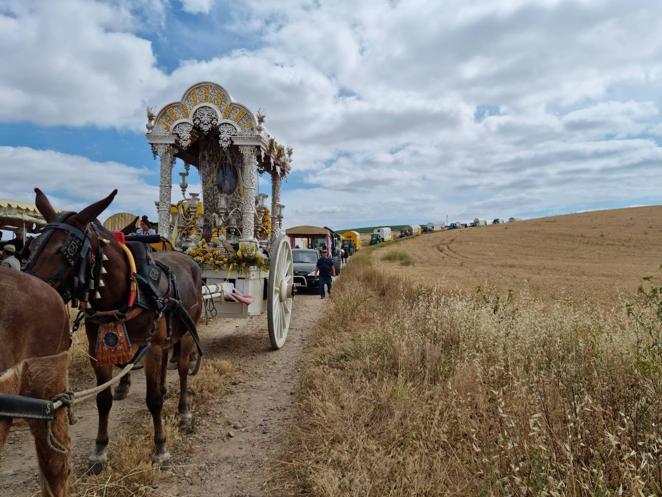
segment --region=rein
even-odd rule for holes
[[[99,276],[101,261],[103,257],[103,250],[99,242],[97,258],[91,252],[91,229],[89,225],[83,230],[65,222],[75,212],[64,212],[57,215],[55,219],[44,227],[41,235],[35,242],[35,246],[23,271],[29,274],[33,274],[33,270],[53,234],[57,231],[64,231],[68,235],[59,252],[66,263],[44,280],[62,296],[66,303],[73,300],[79,300],[86,303],[89,299],[89,291],[94,289]],[[67,277],[69,272],[73,272],[72,284],[67,285]]]
[[[128,312],[133,308],[137,294],[136,267],[134,257],[123,242],[118,240],[129,265],[130,290],[127,304],[118,309],[110,311],[95,311],[89,303],[91,293],[94,300],[100,299],[101,295],[97,289],[106,286],[101,277],[108,272],[102,265],[108,259],[104,252],[104,246],[110,243],[92,222],[82,229],[64,222],[75,213],[65,212],[60,214],[42,229],[42,235],[37,239],[35,248],[31,253],[24,271],[30,275],[52,235],[57,231],[65,231],[67,237],[59,251],[65,263],[44,281],[58,291],[66,303],[72,302],[72,306],[84,309],[83,313],[87,319],[98,320],[105,318],[113,318],[117,321],[130,319],[138,314]],[[92,235],[96,238],[97,252],[92,251]],[[69,272],[73,272],[71,283],[69,281]]]

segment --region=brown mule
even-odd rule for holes
[[[38,279],[12,269],[0,267],[0,378],[0,393],[24,396],[50,400],[56,395],[64,392],[67,384],[68,350],[70,345],[68,313],[58,293]],[[54,450],[49,443],[49,427],[47,421],[32,419],[27,421],[34,437],[41,478],[43,497],[62,497],[68,495],[67,482],[69,473],[71,452],[66,409],[60,409],[55,414],[50,430],[61,450]],[[0,448],[3,446],[12,423],[12,418],[0,417]]]
[[[39,189],[35,189],[37,207],[48,223],[42,234],[33,246],[26,270],[51,284],[66,300],[79,300],[86,311],[85,325],[91,362],[95,372],[98,386],[112,378],[113,365],[97,365],[96,353],[99,325],[89,314],[111,314],[117,310],[120,317],[128,312],[127,305],[131,288],[130,267],[123,248],[95,218],[113,201],[117,191],[77,213],[56,213],[47,198]],[[166,389],[166,371],[169,348],[178,343],[180,348],[178,367],[180,383],[179,413],[184,424],[191,425],[192,418],[189,408],[187,385],[190,358],[194,348],[193,337],[180,313],[172,315],[169,329],[164,318],[153,307],[136,314],[130,313],[123,319],[134,351],[148,343],[149,347],[143,359],[146,378],[146,402],[153,419],[155,449],[152,461],[163,465],[171,458],[166,449],[166,438],[161,415]],[[178,252],[160,252],[152,254],[154,260],[168,266],[174,275],[181,305],[193,325],[199,321],[203,307],[201,270],[189,256]],[[90,458],[96,471],[107,461],[108,423],[113,397],[109,387],[96,396],[99,419],[95,453]],[[158,285],[161,294],[168,292],[171,286],[163,274]],[[122,387],[128,387],[128,381],[124,381]],[[169,292],[171,302],[174,295]]]

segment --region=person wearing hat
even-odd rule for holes
[[[325,297],[325,286],[327,286],[329,297],[331,293],[332,283],[332,279],[335,275],[335,266],[334,262],[326,248],[321,249],[321,257],[318,259],[315,272],[315,276],[319,276],[320,295],[323,300]]]
[[[8,244],[3,247],[2,256],[3,254],[3,258],[0,264],[0,266],[7,267],[20,271],[21,267],[19,260],[15,257],[16,249],[14,245]]]
[[[150,227],[149,220],[147,215],[143,215],[140,221],[140,228],[136,230],[136,233],[140,235],[156,235],[156,231],[152,228]]]

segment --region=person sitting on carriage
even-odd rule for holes
[[[0,266],[6,267],[20,271],[21,267],[19,260],[15,257],[16,249],[13,244],[6,244],[2,250],[2,254],[3,258]]]
[[[143,215],[140,221],[140,226],[141,227],[136,230],[136,234],[143,235],[156,235],[156,231],[152,228],[150,227],[150,223],[147,215]]]
[[[24,248],[25,242],[25,234],[23,229],[18,229],[15,233],[15,237],[12,239],[2,243],[0,243],[0,246],[5,247],[3,246],[12,245],[15,250],[15,254],[21,253]]]

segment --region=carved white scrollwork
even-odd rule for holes
[[[279,223],[278,205],[280,204],[281,184],[281,178],[279,174],[274,174],[272,177],[272,194],[271,217],[271,225],[272,229],[271,236],[271,241],[275,242],[281,234]]]
[[[158,208],[159,222],[159,234],[165,236],[169,236],[170,232],[170,211],[172,180],[172,170],[175,160],[175,152],[173,146],[168,144],[157,144],[152,146],[153,153],[157,154],[160,158],[160,183]]]
[[[207,134],[211,129],[215,128],[218,124],[218,114],[212,107],[204,106],[199,108],[194,112],[193,117],[193,124],[198,128],[204,133]]]
[[[243,187],[243,196],[241,199],[242,225],[242,240],[255,240],[255,226],[254,222],[255,210],[255,197],[257,168],[256,151],[255,146],[240,146],[238,147],[243,159],[243,169],[242,173]]]
[[[237,129],[232,124],[228,123],[223,123],[218,127],[219,131],[219,143],[221,147],[225,149],[229,147],[232,143],[232,136],[237,136]]]
[[[178,143],[181,149],[186,149],[190,146],[192,138],[191,133],[194,127],[189,123],[183,122],[178,124],[174,127],[173,132],[176,135]]]
[[[155,144],[151,144],[151,148],[153,156],[156,160],[157,157],[162,157],[166,154],[170,153],[171,151],[171,145],[167,143],[159,143]]]

